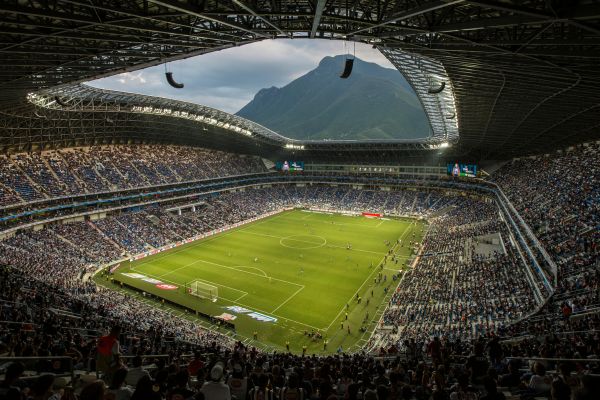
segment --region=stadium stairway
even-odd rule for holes
[[[263,164],[267,170],[271,170],[275,169],[275,164],[273,161],[263,158],[261,158]]]
[[[100,229],[91,221],[86,221],[86,222],[90,227],[98,232],[105,240],[109,242],[122,252],[125,252],[125,249],[124,249],[120,246]]]
[[[39,158],[49,173],[53,176],[55,180],[61,184],[63,187],[64,185],[64,183],[59,177],[54,170],[50,165],[46,157],[39,157]]]
[[[454,205],[449,205],[447,206],[442,208],[438,210],[433,212],[430,214],[430,218],[435,218],[443,215],[455,209],[457,207]]]
[[[33,180],[19,164],[18,162],[13,162],[11,159],[12,165],[13,165],[15,169],[19,171],[21,176],[25,178],[25,179],[33,189],[39,193],[42,197],[47,199],[50,198],[50,197],[47,192],[40,187],[40,185]]]

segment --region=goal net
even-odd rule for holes
[[[216,301],[218,297],[218,289],[216,286],[208,284],[204,282],[200,281],[194,281],[189,284],[188,289],[188,293],[192,295],[197,297],[209,299],[212,301]]]

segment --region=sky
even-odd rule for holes
[[[123,91],[187,101],[212,107],[231,113],[235,113],[250,101],[260,89],[274,86],[281,87],[317,67],[320,60],[325,57],[345,54],[344,42],[336,40],[310,39],[278,39],[267,40],[168,63],[168,70],[172,72],[175,80],[186,85],[183,89],[176,89],[169,86],[165,79],[165,66],[161,65],[88,82],[89,85],[99,88]],[[394,68],[392,64],[377,50],[368,45],[356,43],[356,56],[362,60],[376,63],[387,68]]]

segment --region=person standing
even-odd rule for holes
[[[120,361],[119,357],[120,351],[119,338],[121,331],[121,327],[116,325],[112,327],[112,328],[109,334],[101,337],[98,339],[97,348],[97,356],[96,371],[103,374],[103,380],[109,384],[112,380],[112,373],[118,369]]]
[[[230,387],[222,381],[223,375],[223,364],[219,362],[213,366],[210,373],[210,381],[206,382],[202,387],[200,391],[205,397],[206,399],[217,400],[231,400],[231,396]]]

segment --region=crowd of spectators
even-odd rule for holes
[[[292,207],[309,207],[321,209],[382,212],[393,212],[399,215],[416,215],[423,216],[459,201],[433,192],[403,191],[365,191],[348,188],[337,188],[320,185],[303,187],[279,187],[250,189],[243,191],[226,192],[209,196],[197,204],[195,213],[188,207],[180,214],[155,205],[109,214],[107,218],[93,220],[61,221],[47,225],[40,230],[21,230],[12,237],[0,242],[0,261],[10,265],[17,263],[25,268],[40,269],[49,267],[39,265],[40,260],[46,259],[48,264],[65,265],[60,274],[70,274],[74,271],[87,271],[91,268],[118,259],[122,256],[136,254],[256,217],[270,212]],[[416,207],[415,201],[418,196],[429,201]],[[33,254],[24,258],[23,254]]]
[[[446,195],[430,190],[381,191],[325,186],[280,186],[223,193],[202,200],[195,213],[188,208],[180,214],[157,206],[115,212],[103,219],[50,224],[39,230],[24,230],[0,241],[0,284],[0,356],[70,356],[78,370],[95,370],[96,338],[115,325],[122,327],[120,355],[168,354],[169,363],[154,359],[146,374],[139,358],[119,359],[117,368],[102,382],[61,385],[53,375],[43,375],[33,382],[21,379],[24,367],[19,363],[1,366],[6,376],[0,388],[0,399],[131,399],[231,399],[338,399],[500,399],[510,396],[584,400],[595,398],[600,388],[591,373],[600,373],[597,360],[600,355],[600,275],[598,257],[600,187],[597,143],[555,154],[513,161],[498,171],[493,177],[559,266],[556,292],[535,316],[520,320],[536,308],[535,290],[544,291],[520,256],[510,230],[493,202]],[[307,207],[332,210],[381,212],[426,217],[431,224],[422,244],[405,237],[401,244],[420,251],[414,267],[404,274],[383,317],[383,329],[368,344],[387,357],[377,358],[364,354],[317,357],[278,353],[264,354],[135,297],[97,287],[86,278],[98,265],[287,207]],[[85,192],[93,192],[263,171],[260,159],[174,146],[112,146],[0,157],[0,205]],[[490,233],[500,238],[501,249],[484,255],[475,251],[479,238]],[[53,360],[26,367],[38,372],[59,374],[65,371],[65,364]],[[573,358],[574,362],[523,362],[519,357]]]
[[[577,261],[579,256],[599,253],[598,245],[600,237],[600,167],[598,160],[600,153],[600,144],[585,144],[572,149],[549,155],[515,160],[505,165],[494,174],[494,180],[502,189],[522,216],[527,222],[552,256],[563,265],[563,273],[571,273],[572,269],[581,266]],[[581,265],[585,270],[590,264]]]
[[[94,193],[214,178],[246,174],[267,171],[260,158],[198,148],[166,145],[119,145],[84,148],[75,148],[47,151],[39,153],[21,153],[9,156],[4,155],[0,156],[0,206],[5,206],[32,201],[78,194]]]
[[[369,354],[338,354],[327,356],[295,355],[283,352],[263,353],[240,342],[233,342],[155,309],[150,310],[124,296],[93,303],[69,295],[10,268],[0,268],[0,316],[3,321],[14,321],[13,325],[2,323],[0,333],[0,355],[46,357],[33,361],[15,361],[2,365],[4,379],[0,386],[0,399],[15,400],[31,399],[76,400],[148,399],[163,400],[188,399],[240,400],[267,399],[329,399],[399,400],[522,399],[549,398],[556,400],[594,400],[600,388],[596,373],[600,373],[600,364],[596,361],[600,352],[598,339],[575,343],[550,334],[540,340],[501,341],[499,337],[488,334],[469,340],[452,339],[447,335],[430,339],[418,338],[406,339],[380,356]],[[94,372],[100,368],[98,338],[106,338],[109,331],[118,343],[117,352],[111,354],[113,365],[98,377]],[[522,358],[535,356],[572,358],[578,361],[528,361]],[[69,379],[70,363],[58,357],[69,357],[78,374]],[[121,314],[123,307],[134,307],[128,315]]]
[[[510,333],[524,335],[551,330],[562,332],[579,332],[582,336],[577,333],[569,334],[570,339],[581,340],[589,332],[598,328],[596,314],[600,307],[600,201],[600,144],[589,143],[551,154],[515,160],[505,165],[494,174],[493,178],[537,237],[557,266],[557,280],[554,294],[536,317],[510,327]]]
[[[381,343],[396,344],[405,338],[428,339],[431,335],[446,336],[451,339],[472,339],[498,331],[499,327],[521,318],[534,310],[536,303],[530,283],[526,275],[525,266],[512,246],[505,223],[501,221],[497,206],[491,203],[463,198],[451,211],[429,220],[430,224],[426,237],[419,246],[421,252],[418,264],[407,272],[389,302],[389,306],[383,318],[383,324],[391,328],[391,332],[386,335]],[[477,238],[490,233],[499,234],[501,238],[498,245],[488,254],[478,254],[474,249]]]

